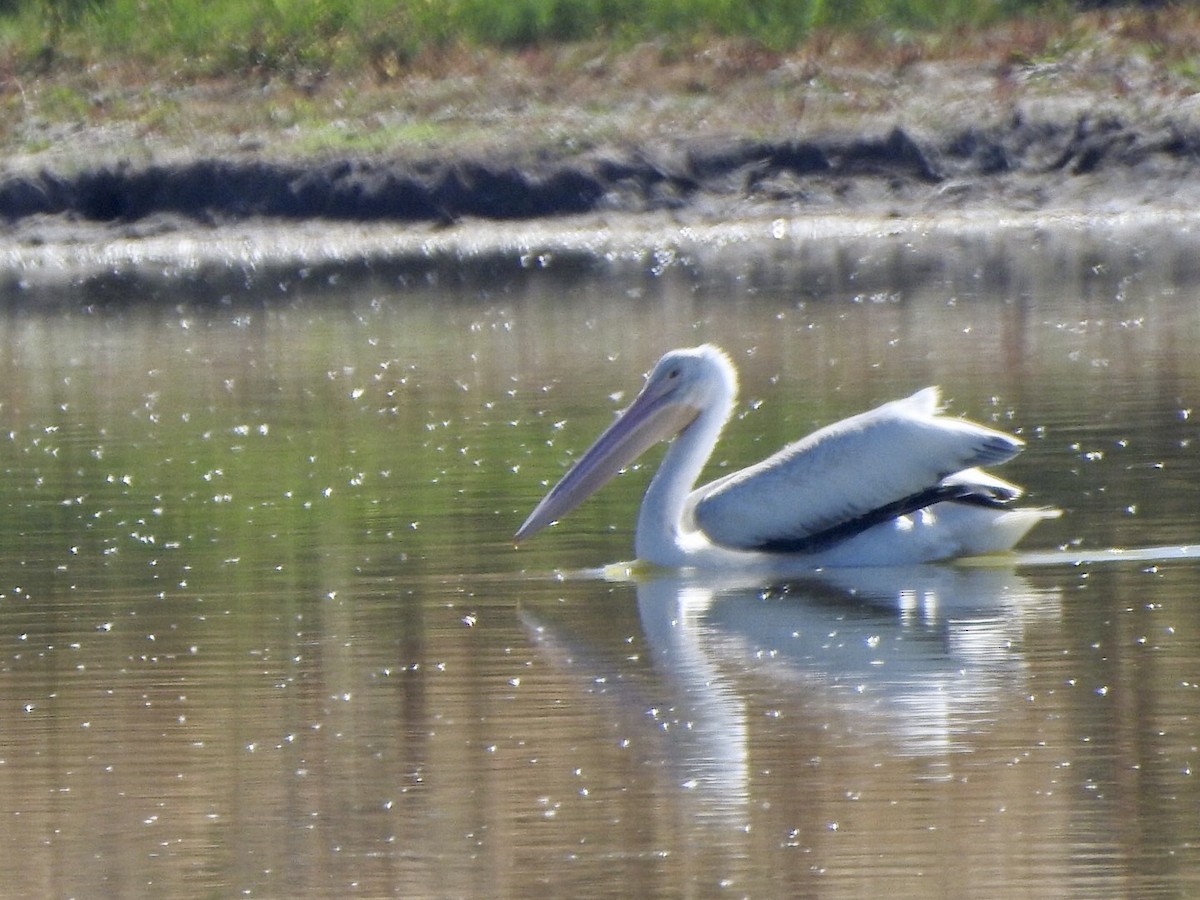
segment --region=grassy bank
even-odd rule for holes
[[[897,30],[921,31],[986,27],[1020,15],[1063,16],[1079,5],[1071,0],[502,0],[221,0],[209,2],[179,0],[0,0],[0,37],[10,64],[45,65],[66,59],[85,61],[115,53],[204,74],[252,70],[345,72],[371,69],[385,76],[424,56],[461,45],[512,50],[557,43],[600,39],[625,44],[664,38],[683,46],[698,38],[743,37],[775,51],[792,49],[821,29],[837,29],[893,35]]]
[[[1004,116],[1025,101],[1046,99],[1078,109],[1114,104],[1136,116],[1173,108],[1200,89],[1200,8],[1193,4],[1159,7],[1088,0],[503,0],[37,0],[0,0],[0,170],[47,166],[68,171],[114,163],[250,153],[278,158],[375,154],[419,159],[512,152],[559,156],[599,146],[720,135],[769,138],[828,129],[872,129],[897,121],[922,129]]]

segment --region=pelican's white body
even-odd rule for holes
[[[1022,448],[1020,440],[975,423],[940,415],[937,391],[933,387],[822,429],[757,464],[698,488],[693,488],[733,409],[738,384],[732,364],[720,350],[707,345],[666,354],[651,372],[640,395],[537,506],[516,535],[520,541],[571,509],[654,442],[674,438],[644,497],[636,528],[635,548],[638,559],[663,566],[710,568],[793,568],[797,566],[896,565],[1007,551],[1040,521],[1059,514],[1056,510],[1008,508],[1002,504],[1020,495],[1020,489],[975,468],[1008,460]],[[907,510],[904,502],[960,485],[968,492],[1003,498],[990,506],[942,500]],[[791,542],[798,547],[811,538],[816,546],[809,552],[775,552],[761,548]],[[891,507],[901,508],[900,515],[887,516]]]

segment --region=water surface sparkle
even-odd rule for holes
[[[902,225],[825,235],[797,220],[736,241],[661,239],[626,252],[480,255],[389,264],[386,256],[272,269],[259,259],[228,263],[228,277],[166,273],[31,279],[7,292],[0,329],[3,545],[0,549],[0,871],[13,895],[590,895],[895,895],[1181,896],[1200,890],[1200,672],[1198,541],[1200,276],[1187,222],[951,229]],[[1016,556],[948,566],[810,573],[774,582],[656,573],[605,579],[603,566],[629,557],[637,505],[655,455],[516,552],[510,536],[545,489],[629,399],[665,347],[720,343],[741,369],[743,397],[709,472],[747,464],[820,424],[937,383],[956,412],[1020,434],[1029,446],[1003,473],[1066,514],[1037,528]]]

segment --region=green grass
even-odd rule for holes
[[[433,145],[440,139],[451,137],[461,137],[461,130],[439,127],[436,123],[422,122],[371,129],[352,128],[340,123],[331,123],[314,116],[311,126],[303,129],[302,134],[295,142],[293,148],[296,153],[307,156],[341,152],[375,153],[386,151],[394,151],[396,147],[407,145]]]
[[[280,157],[387,153],[415,156],[456,152],[535,154],[717,130],[768,139],[804,126],[846,128],[900,114],[926,125],[960,117],[965,106],[1007,107],[1019,98],[1056,94],[1137,97],[1140,107],[1195,93],[1200,55],[1200,5],[1131,3],[1079,12],[1099,0],[207,0],[0,0],[0,155],[23,165],[49,150],[57,167],[183,152],[217,154],[254,150]],[[939,64],[972,73],[971,78],[922,83]]]
[[[451,46],[517,49],[598,38],[632,42],[653,38],[744,37],[779,51],[794,47],[816,30],[829,28],[888,31],[986,25],[1021,14],[1061,12],[1071,7],[1069,0],[210,0],[0,0],[0,49],[11,63],[60,64],[65,60],[85,63],[98,55],[126,54],[154,63],[168,62],[197,73],[341,71],[368,66],[381,71]]]

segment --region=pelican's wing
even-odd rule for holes
[[[1021,493],[1017,487],[973,468],[1008,461],[1024,447],[1019,439],[968,421],[939,415],[937,388],[928,388],[908,397],[825,427],[759,463],[699,488],[689,499],[694,522],[716,543],[735,548],[790,552],[816,551],[876,524],[944,500],[957,499],[1003,506]]]

